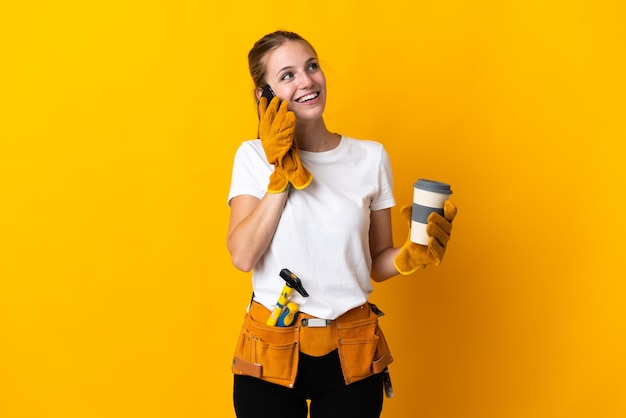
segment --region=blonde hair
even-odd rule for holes
[[[267,34],[256,42],[248,54],[248,61],[250,74],[256,88],[263,88],[267,83],[265,79],[266,75],[266,55],[270,52],[281,46],[285,41],[300,41],[306,43],[317,57],[316,51],[310,43],[298,34],[294,32],[280,30]]]

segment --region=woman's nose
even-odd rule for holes
[[[312,79],[308,74],[304,73],[303,73],[300,79],[299,88],[301,89],[305,89],[310,87],[314,84]]]

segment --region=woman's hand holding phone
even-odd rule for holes
[[[288,105],[279,99],[272,90],[270,86],[266,84],[259,102],[259,135],[269,163],[274,165],[274,170],[270,177],[270,182],[268,188],[268,193],[280,193],[286,191],[290,183],[298,190],[304,189],[311,183],[313,176],[300,161],[294,135],[296,119],[294,113],[288,110]]]
[[[296,122],[295,113],[288,111],[286,102],[279,107],[280,101],[279,97],[274,97],[268,104],[267,97],[261,97],[259,104],[259,113],[260,117],[259,126],[259,135],[268,163],[274,165],[274,170],[270,177],[270,182],[268,188],[268,193],[281,193],[287,189],[289,182],[286,175],[283,164],[284,157],[290,150],[294,142],[294,138]]]

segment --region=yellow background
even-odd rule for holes
[[[391,157],[399,206],[393,210],[395,242],[400,246],[408,232],[398,207],[410,203],[413,183],[419,177],[451,182],[460,209],[445,262],[439,267],[377,285],[372,299],[388,314],[381,321],[396,358],[391,370],[397,397],[386,401],[383,417],[494,418],[626,416],[626,319],[624,274],[626,117],[624,5],[618,0],[440,1],[359,1],[271,2],[183,1],[63,1],[18,1],[0,8],[0,416],[10,418],[232,417],[230,361],[242,315],[250,295],[249,275],[233,269],[225,245],[228,210],[226,203],[233,154],[241,141],[255,136],[256,121],[246,57],[255,39],[278,28],[298,31],[316,46],[328,79],[329,99],[326,116],[330,129],[353,137],[383,141]]]

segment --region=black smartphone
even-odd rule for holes
[[[271,101],[276,95],[269,85],[269,84],[263,88],[261,97],[266,97],[268,106]],[[279,105],[280,107],[280,102]]]

